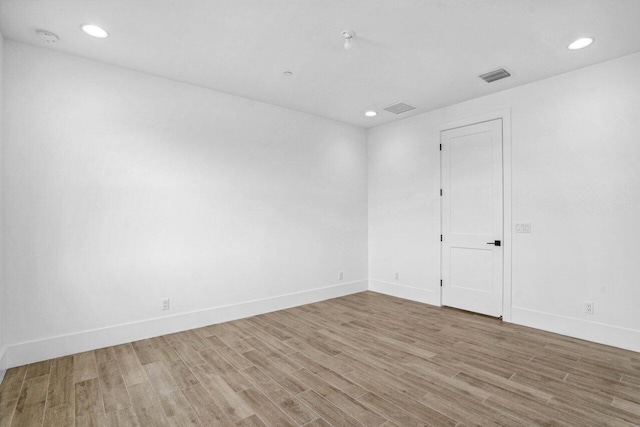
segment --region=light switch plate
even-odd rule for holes
[[[515,229],[516,233],[531,233],[531,223],[516,223],[515,225]]]

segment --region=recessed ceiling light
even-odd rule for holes
[[[377,112],[375,111],[370,110],[370,111],[365,112],[365,116],[370,117],[375,117],[377,114]]]
[[[593,43],[594,39],[592,38],[580,38],[568,45],[568,49],[572,50],[576,50],[581,49],[587,47]]]
[[[283,75],[287,77],[291,77],[293,74],[293,72],[289,71],[285,71],[284,70]]]
[[[109,35],[107,31],[96,25],[90,24],[85,24],[81,26],[81,28],[85,33],[93,37],[99,38],[103,39],[108,37]]]

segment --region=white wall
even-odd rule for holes
[[[365,132],[361,128],[7,40],[5,47],[5,217],[6,285],[9,296],[8,361],[11,366],[57,355],[220,321],[363,290],[367,287],[367,188]],[[171,311],[160,311],[161,298],[171,298]]]
[[[504,108],[512,110],[513,221],[532,221],[533,234],[514,234],[512,321],[640,351],[640,316],[634,309],[639,300],[640,204],[640,53],[370,130],[366,153],[364,131],[344,124],[10,41],[4,45],[4,81],[3,198],[5,267],[0,295],[12,298],[0,306],[0,350],[4,331],[8,366],[313,301],[366,289],[368,250],[370,289],[437,304],[439,300],[439,128],[442,124]],[[583,301],[595,301],[595,315],[583,314]],[[159,311],[161,298],[172,298],[171,311]],[[368,249],[367,245],[367,155],[369,188]]]
[[[427,302],[438,304],[440,271],[439,125],[505,108],[511,108],[513,222],[531,222],[533,233],[513,235],[513,273],[512,321],[569,335],[640,351],[640,312],[636,309],[640,296],[640,118],[640,53],[372,129],[368,132],[369,184],[369,272],[372,289]],[[595,315],[584,314],[584,301],[595,302]]]
[[[5,335],[5,328],[6,324],[5,311],[6,301],[4,275],[4,254],[3,249],[4,243],[3,228],[3,213],[4,209],[3,194],[2,171],[4,170],[3,159],[3,69],[4,47],[4,38],[0,32],[0,384],[5,375],[5,352],[6,348]]]

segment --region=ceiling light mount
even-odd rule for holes
[[[54,44],[58,42],[59,41],[59,37],[55,34],[49,31],[48,31],[40,29],[36,31],[37,36],[47,44]]]
[[[344,47],[345,51],[350,49],[352,44],[351,41],[356,35],[356,33],[352,30],[345,30],[340,34],[345,38]]]

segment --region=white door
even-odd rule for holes
[[[502,316],[503,286],[503,178],[502,148],[502,119],[488,121],[441,132],[442,209],[442,301],[444,305],[497,317]]]

